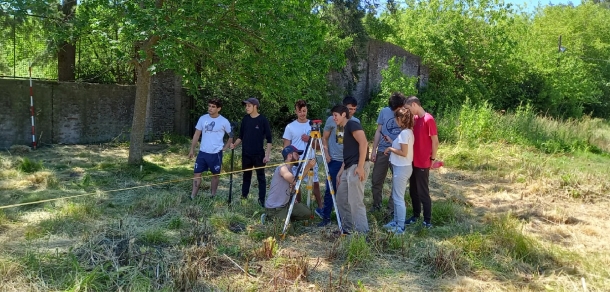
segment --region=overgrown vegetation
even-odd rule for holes
[[[447,166],[431,173],[434,229],[428,230],[417,224],[407,227],[405,235],[395,236],[379,228],[388,220],[388,214],[381,212],[369,214],[370,234],[337,237],[335,224],[325,228],[314,227],[318,220],[294,224],[285,240],[280,240],[281,222],[260,223],[261,210],[253,196],[247,200],[239,200],[240,174],[234,175],[233,204],[227,208],[229,176],[222,176],[218,198],[206,198],[209,180],[204,179],[204,189],[196,201],[189,201],[192,164],[183,151],[190,146],[179,137],[165,139],[148,154],[142,168],[126,166],[127,150],[124,146],[99,145],[44,148],[18,156],[1,153],[3,176],[0,199],[5,204],[34,201],[89,192],[87,197],[5,209],[0,212],[0,288],[4,291],[29,290],[116,290],[123,286],[133,290],[256,290],[275,291],[285,289],[344,290],[395,290],[406,286],[424,289],[571,289],[584,278],[589,289],[602,289],[609,285],[610,271],[605,263],[610,257],[602,246],[608,239],[605,232],[597,227],[607,223],[610,161],[600,141],[607,141],[607,123],[591,118],[563,121],[533,115],[531,108],[523,107],[516,112],[499,113],[485,105],[467,105],[439,118],[439,129],[449,128],[439,151]],[[25,159],[44,162],[44,168],[29,174],[18,169]],[[541,145],[549,142],[576,146],[583,139],[583,147],[565,147],[553,152]],[[55,187],[33,182],[31,177],[42,173],[55,182]],[[274,151],[272,163],[281,159]]]

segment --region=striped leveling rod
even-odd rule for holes
[[[35,125],[34,116],[35,114],[33,100],[33,96],[32,75],[32,67],[30,64],[29,68],[30,86],[30,104],[31,122],[32,142],[32,146],[35,150],[37,146],[35,134]]]

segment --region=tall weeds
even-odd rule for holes
[[[440,139],[449,142],[465,143],[472,146],[480,143],[499,142],[528,146],[532,146],[547,153],[556,153],[582,151],[595,153],[610,152],[610,125],[602,119],[586,117],[576,120],[572,119],[562,120],[545,116],[537,115],[530,105],[520,106],[512,112],[495,112],[488,103],[476,104],[467,101],[459,109],[448,109],[437,115],[437,119]]]

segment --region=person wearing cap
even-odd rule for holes
[[[304,152],[311,137],[309,136],[311,129],[307,115],[308,110],[307,103],[303,100],[298,100],[295,104],[295,112],[297,116],[296,120],[287,125],[283,134],[283,146],[285,147],[291,145],[295,146],[298,150],[300,155],[301,153],[304,157]],[[313,179],[313,193],[319,208],[315,208],[315,214],[323,219],[323,212],[322,208],[323,204],[321,197],[318,176],[318,165],[316,164],[313,169],[314,174]],[[301,160],[305,158],[302,156]]]
[[[295,177],[292,171],[292,166],[298,163],[299,159],[298,149],[292,145],[287,145],[282,151],[282,155],[284,159],[284,163],[277,167],[274,172],[270,185],[269,195],[266,200],[264,205],[266,213],[261,216],[263,224],[266,218],[271,219],[276,219],[285,220],[289,208],[292,191],[296,182]],[[310,218],[311,213],[308,207],[304,204],[295,202],[291,215],[291,220],[306,220]],[[309,171],[316,163],[316,159],[310,159],[304,167],[303,173]]]
[[[200,149],[197,155],[194,168],[193,188],[190,197],[192,201],[197,194],[200,188],[202,178],[201,177],[202,172],[209,171],[213,174],[211,181],[211,197],[215,196],[219,182],[219,174],[221,170],[223,151],[227,149],[232,142],[233,138],[230,122],[219,113],[222,107],[222,103],[219,99],[213,98],[208,103],[208,114],[201,116],[196,125],[196,130],[193,136],[188,158],[193,158],[195,149],[201,135]],[[230,136],[227,142],[223,143],[225,132]]]
[[[259,108],[260,104],[258,99],[251,97],[242,102],[245,106],[246,115],[242,119],[238,137],[234,143],[229,146],[233,149],[242,143],[242,170],[244,170],[242,184],[242,198],[247,199],[250,190],[252,174],[252,170],[246,169],[256,168],[258,184],[258,202],[262,207],[264,203],[266,194],[266,184],[265,169],[263,168],[270,159],[270,154],[272,146],[272,135],[268,119],[263,115],[259,113]],[[266,139],[266,150],[262,147]]]

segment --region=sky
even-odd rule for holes
[[[511,3],[517,5],[525,6],[526,4],[525,10],[529,12],[533,12],[536,7],[537,7],[539,3],[544,6],[549,5],[550,2],[554,5],[561,4],[567,4],[571,3],[575,6],[576,6],[581,4],[581,0],[528,0],[504,0],[505,3]]]

